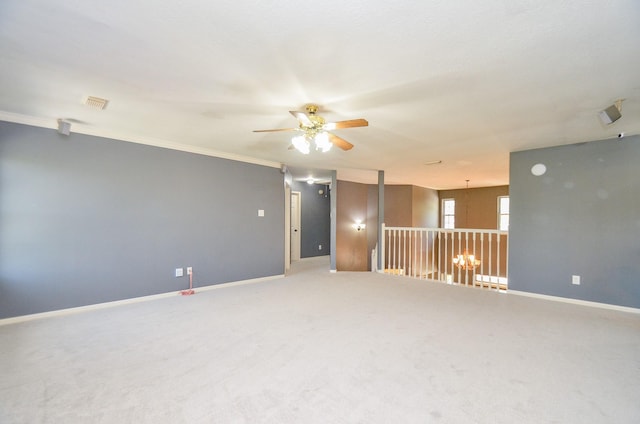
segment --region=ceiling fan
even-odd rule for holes
[[[263,130],[255,130],[252,132],[271,132],[294,131],[303,133],[292,138],[292,146],[303,153],[308,154],[310,149],[310,142],[314,140],[317,150],[328,151],[333,144],[346,151],[353,148],[353,144],[330,132],[331,130],[349,128],[368,126],[368,121],[364,119],[357,119],[334,122],[327,123],[323,117],[316,115],[319,106],[312,104],[305,105],[306,112],[289,111],[299,122],[298,128],[290,128]]]

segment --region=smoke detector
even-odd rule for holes
[[[106,107],[109,101],[106,99],[101,98],[92,96],[88,96],[84,103],[88,106],[94,109],[100,110],[104,110]]]

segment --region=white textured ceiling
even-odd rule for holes
[[[0,4],[0,119],[55,128],[57,118],[72,119],[72,132],[92,134],[232,157],[252,158],[259,163],[284,163],[295,169],[337,169],[339,178],[363,182],[377,182],[377,170],[385,170],[386,182],[443,189],[464,187],[466,178],[472,187],[507,184],[510,151],[609,138],[621,132],[640,134],[640,0],[500,0],[362,1],[327,0],[320,2],[216,0],[158,2],[154,0],[3,0]],[[335,133],[356,145],[351,151],[314,152],[306,156],[288,150],[289,133],[255,133],[251,130],[297,126],[288,110],[301,110],[309,102],[320,104],[320,114],[330,121],[365,117],[370,127],[339,130]],[[602,125],[596,114],[619,98],[623,98],[623,117],[611,126]],[[82,104],[88,94],[111,100],[105,111],[95,111]],[[441,165],[425,166],[425,162],[443,160]]]

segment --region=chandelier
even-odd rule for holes
[[[464,270],[472,270],[476,268],[480,264],[480,260],[476,259],[475,255],[470,254],[466,251],[462,254],[460,254],[453,258],[453,264]]]
[[[482,262],[476,258],[474,254],[469,254],[466,249],[463,254],[458,254],[453,259],[453,264],[457,266],[460,270],[474,270]],[[468,196],[469,181],[467,178],[466,182],[465,201],[465,226],[468,226],[468,203],[469,205]]]

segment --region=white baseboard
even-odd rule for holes
[[[171,292],[107,302],[45,312],[0,319],[0,326],[46,318],[74,314],[88,311],[109,308],[129,304],[149,301],[181,295],[181,291]],[[225,288],[242,285],[251,284],[283,278],[285,274],[238,281],[198,287],[194,287],[195,293]]]
[[[640,309],[610,304],[582,300],[570,298],[533,293],[508,289],[506,293],[516,295],[561,302],[599,308],[619,311],[640,314]]]

